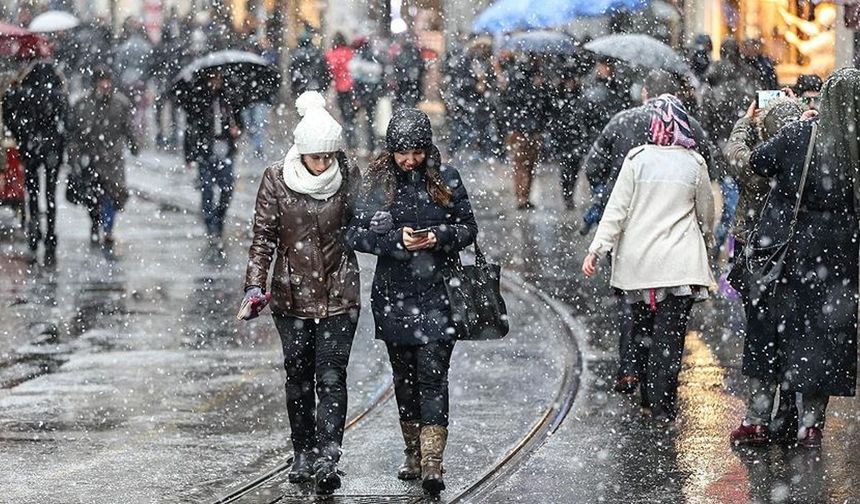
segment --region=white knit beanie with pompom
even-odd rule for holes
[[[326,110],[324,97],[316,91],[306,91],[299,96],[296,101],[296,109],[302,118],[294,131],[294,142],[299,154],[307,154],[333,152],[343,149],[342,132],[342,127]]]

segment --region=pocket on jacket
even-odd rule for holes
[[[348,302],[354,301],[357,302],[360,298],[360,277],[359,268],[354,258],[350,258],[345,254],[344,259],[336,272],[331,277],[330,288],[329,295],[330,299],[341,299]]]

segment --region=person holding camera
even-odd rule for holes
[[[254,230],[245,282],[245,296],[239,318],[247,319],[256,316],[269,299],[265,293],[271,261],[276,257],[270,290],[273,318],[282,342],[286,375],[286,395],[295,461],[287,478],[294,484],[315,479],[317,493],[327,495],[341,486],[337,469],[346,419],[347,397],[346,371],[358,319],[360,301],[359,268],[354,252],[345,247],[345,234],[351,218],[351,201],[360,183],[360,171],[349,164],[343,149],[341,126],[325,111],[325,99],[317,92],[305,92],[295,103],[302,118],[294,132],[295,142],[282,163],[266,168],[257,196],[254,217]]]
[[[400,480],[422,479],[424,491],[432,495],[444,490],[442,460],[448,434],[448,372],[456,334],[451,318],[443,274],[459,264],[459,252],[474,242],[478,230],[465,187],[457,170],[441,163],[440,150],[433,144],[430,119],[418,109],[403,108],[395,112],[387,129],[386,148],[368,168],[347,237],[348,245],[358,251],[378,255],[372,291],[372,305],[377,337],[386,343],[393,374],[401,427],[406,446],[406,459],[398,473]]]

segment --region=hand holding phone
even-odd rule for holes
[[[425,228],[414,230],[408,227],[403,227],[403,243],[407,250],[412,251],[431,248],[436,245],[436,237],[431,228]]]
[[[756,95],[757,109],[762,109],[766,108],[774,100],[780,98],[786,97],[786,93],[781,90],[757,90]]]
[[[432,230],[431,228],[424,228],[420,229],[416,229],[411,231],[410,233],[412,236],[419,237],[423,237],[428,235]]]

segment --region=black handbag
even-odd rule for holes
[[[450,306],[452,322],[459,340],[491,340],[503,338],[509,331],[509,324],[505,302],[500,291],[500,278],[501,270],[498,264],[489,264],[475,241],[476,264],[472,265],[463,265],[459,263],[454,267],[447,269],[444,274],[445,286]]]
[[[793,216],[787,236],[784,240],[775,244],[766,246],[756,246],[759,241],[759,230],[757,225],[745,250],[745,266],[750,275],[749,281],[751,285],[768,285],[781,277],[784,266],[784,261],[790,244],[794,236],[799,210],[802,200],[817,133],[818,125],[816,121],[812,126],[812,130],[804,162],[797,198],[795,203]],[[770,190],[762,208],[766,207],[776,187]]]
[[[66,183],[65,194],[66,200],[73,205],[84,205],[87,199],[87,192],[86,182],[84,179],[83,170],[75,164],[73,164],[68,171]]]

